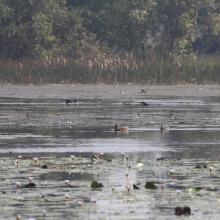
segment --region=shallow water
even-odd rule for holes
[[[20,214],[24,220],[32,217],[38,219],[166,219],[175,219],[174,210],[176,206],[190,206],[193,214],[186,219],[219,219],[220,213],[220,172],[219,154],[220,134],[220,86],[184,86],[164,87],[127,85],[129,86],[93,85],[57,85],[25,86],[3,85],[0,90],[0,135],[1,177],[0,189],[2,193],[0,203],[2,219],[15,219],[16,214]],[[15,182],[28,183],[27,176],[32,176],[38,187],[33,189],[17,188]],[[115,123],[129,126],[129,133],[114,132],[113,127]],[[90,184],[93,179],[103,183],[104,187],[100,190],[91,190]],[[145,181],[153,180],[159,189],[151,191],[144,188]],[[78,104],[65,105],[65,98],[79,98]],[[169,128],[168,132],[160,133],[161,124],[167,124]],[[133,190],[132,184],[140,183],[140,190]],[[192,188],[196,186],[203,187],[198,193]],[[48,164],[48,169],[41,169],[42,164]],[[204,163],[206,167],[195,168],[200,164]],[[71,186],[64,183],[67,179],[71,181]],[[92,153],[99,156],[92,161]],[[145,88],[147,92],[141,94],[141,88]],[[148,102],[148,106],[141,105],[143,101]],[[31,158],[38,157],[36,164]],[[131,189],[128,194],[126,187]]]

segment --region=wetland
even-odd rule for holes
[[[0,208],[1,212],[0,219],[34,219],[38,220],[79,219],[179,219],[175,214],[175,208],[189,206],[192,214],[183,217],[189,219],[219,219],[220,213],[220,149],[220,86],[214,85],[153,86],[137,85],[93,85],[67,84],[22,85],[2,84],[0,90]],[[130,127],[127,132],[114,132],[114,124]],[[103,187],[97,188],[91,187],[93,181],[101,183]],[[161,132],[160,125],[166,125],[166,132]],[[66,103],[65,99],[76,100],[78,102]]]

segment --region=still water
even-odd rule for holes
[[[219,161],[220,155],[220,87],[216,86],[158,86],[114,85],[47,85],[33,86],[2,85],[0,91],[0,136],[1,176],[0,189],[2,193],[0,202],[1,212],[0,219],[16,219],[16,215],[20,215],[22,219],[129,219],[176,219],[173,209],[177,206],[190,206],[192,214],[183,218],[192,219],[220,219],[220,165]],[[17,183],[24,184],[28,182],[27,177],[31,177],[38,187],[29,189],[18,187]],[[104,187],[100,190],[91,190],[90,184],[93,179],[103,183]],[[114,124],[129,127],[129,132],[115,132],[113,128]],[[154,181],[158,190],[144,189],[145,181]],[[66,104],[64,99],[74,99],[78,99],[77,103]],[[170,128],[161,134],[160,127],[163,124]],[[132,184],[139,184],[140,190],[133,190]],[[48,169],[41,169],[42,164],[48,164]],[[67,185],[64,180],[69,180],[71,184]],[[144,106],[141,102],[145,102],[149,104]],[[99,157],[92,160],[93,155]],[[35,162],[32,157],[38,157]],[[202,188],[195,191],[195,187]]]

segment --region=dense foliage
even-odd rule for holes
[[[0,0],[0,59],[5,61],[9,60],[20,61],[25,59],[42,61],[50,64],[55,59],[65,64],[70,60],[73,62],[87,61],[89,68],[94,70],[96,64],[101,70],[108,69],[114,72],[116,67],[119,69],[140,70],[146,62],[152,63],[156,60],[161,63],[161,68],[165,68],[167,63],[163,59],[169,59],[169,63],[173,65],[168,71],[181,72],[181,60],[200,55],[218,54],[220,51],[220,0],[45,0]],[[160,72],[161,69],[155,71]]]
[[[220,9],[218,0],[107,0],[12,0],[0,0],[0,58],[7,58],[20,59],[25,57],[38,58],[44,58],[48,56],[55,56],[59,55],[75,57],[79,55],[84,55],[95,50],[111,51],[116,52],[132,52],[136,54],[145,56],[157,50],[167,53],[183,54],[196,53],[216,53],[220,51]]]

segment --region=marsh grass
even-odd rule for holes
[[[219,73],[220,69],[220,57],[216,56],[207,56],[196,58],[191,56],[179,58],[177,57],[165,57],[161,55],[156,55],[143,59],[138,59],[132,54],[111,56],[104,54],[98,54],[92,57],[76,60],[61,57],[42,60],[28,60],[28,59],[20,61],[8,60],[0,60],[0,81],[4,83],[58,83],[62,82],[67,83],[136,83],[163,84],[190,83],[220,83],[220,77]]]

